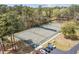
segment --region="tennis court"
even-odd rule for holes
[[[58,27],[57,24],[45,24],[47,25],[43,25],[39,27],[35,27],[21,32],[15,34],[15,37],[19,39],[24,41],[26,44],[28,40],[30,43],[29,42],[30,45],[35,44],[38,46],[43,43],[49,39],[53,36],[57,34],[60,28],[58,23]],[[55,30],[57,31],[54,31]]]

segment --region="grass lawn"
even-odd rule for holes
[[[64,51],[68,51],[69,50],[74,46],[79,43],[79,40],[76,40],[72,41],[74,40],[64,38],[64,36],[65,35],[61,34],[58,36],[54,39],[53,39],[46,44],[42,46],[46,47],[48,43],[55,44],[56,46],[56,48],[61,50]],[[55,40],[55,43],[54,42]]]

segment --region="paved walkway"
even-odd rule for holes
[[[77,44],[77,45],[73,47],[73,48],[68,51],[62,51],[58,49],[54,49],[51,53],[52,54],[76,54],[79,49],[79,44]]]

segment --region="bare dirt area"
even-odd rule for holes
[[[25,43],[21,41],[17,41],[14,45],[13,47],[10,43],[9,43],[5,45],[5,48],[4,53],[7,54],[24,54],[29,53],[34,50],[33,49],[33,48],[27,44],[25,44]]]

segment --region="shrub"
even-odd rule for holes
[[[74,35],[75,35],[76,31],[75,32],[76,24],[76,23],[72,21],[68,22],[66,22],[62,25],[61,29],[62,33],[66,36],[71,37]]]

